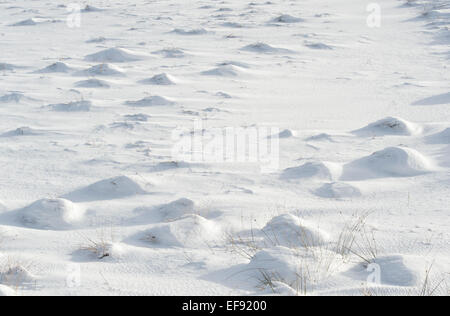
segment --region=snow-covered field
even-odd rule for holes
[[[0,0],[0,295],[273,295],[447,295],[450,266],[450,45],[450,1],[350,0],[274,0],[268,1],[216,0],[50,1]]]

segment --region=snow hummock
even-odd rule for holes
[[[409,136],[419,134],[422,130],[420,126],[414,123],[409,122],[400,118],[390,117],[385,118],[370,124],[367,126],[361,129],[353,131],[352,133],[359,136],[364,136],[371,137],[375,136],[396,135]]]
[[[1,96],[0,99],[0,103],[19,103],[26,97],[21,93],[14,92]]]
[[[304,254],[299,254],[296,250],[281,246],[277,246],[272,248],[259,251],[253,257],[248,265],[244,268],[244,271],[248,271],[249,277],[255,281],[258,287],[262,285],[266,276],[272,281],[281,282],[292,288],[296,288],[300,279],[301,271],[304,261],[310,259],[300,257]]]
[[[278,134],[279,139],[280,138],[290,138],[295,136],[295,132],[289,129],[286,129],[282,131]]]
[[[359,197],[362,195],[359,189],[349,184],[341,182],[335,182],[331,183],[327,183],[313,192],[319,197],[328,198],[340,199],[343,198],[354,198]]]
[[[286,180],[305,179],[328,180],[332,180],[337,177],[341,173],[341,168],[338,164],[327,162],[314,161],[312,162],[308,162],[300,166],[285,169],[281,174],[281,178]]]
[[[161,55],[166,58],[182,58],[186,56],[185,52],[181,49],[175,48],[167,48],[153,52],[153,54],[160,55]]]
[[[105,64],[99,64],[87,69],[79,71],[74,74],[76,76],[94,76],[92,77],[99,76],[125,76],[123,72],[120,68],[111,65]]]
[[[303,44],[305,44],[305,46],[311,49],[322,50],[333,50],[333,47],[329,45],[319,42],[313,42],[307,41]]]
[[[56,62],[40,70],[36,71],[36,73],[67,73],[73,70],[73,69],[66,64],[62,62]]]
[[[208,76],[229,77],[235,77],[239,76],[242,71],[242,69],[236,66],[232,65],[224,65],[202,72],[203,75]]]
[[[82,209],[70,201],[63,199],[42,199],[18,211],[19,220],[26,226],[38,229],[58,230],[62,230],[70,228],[82,221],[84,213]]]
[[[272,241],[273,244],[290,248],[309,247],[313,247],[322,245],[328,242],[329,238],[327,234],[311,223],[291,214],[285,214],[272,218],[262,230],[268,240]]]
[[[30,284],[36,281],[36,277],[32,274],[24,267],[20,264],[10,265],[10,263],[6,262],[7,269],[0,271],[0,281],[2,284],[12,286],[18,288],[25,284]],[[7,295],[8,296],[15,296],[12,292],[7,289],[3,288]]]
[[[94,12],[100,12],[104,10],[99,8],[98,8],[91,5],[86,5],[84,9],[81,11],[85,13]]]
[[[103,200],[117,199],[129,197],[137,195],[147,194],[146,187],[151,185],[149,183],[135,177],[121,176],[100,181],[86,187],[77,190],[68,194],[64,195],[64,198],[74,202],[98,201]]]
[[[66,103],[48,105],[48,106],[52,111],[61,112],[89,112],[91,108],[92,104],[90,101],[84,101],[77,101]]]
[[[153,244],[160,247],[181,247],[192,248],[203,247],[210,242],[217,241],[221,236],[221,229],[217,224],[198,215],[191,214],[174,221],[157,225],[145,232],[142,240],[150,244]]]
[[[4,133],[0,135],[2,137],[6,137],[25,136],[30,136],[39,134],[39,131],[37,131],[29,127],[25,126],[24,127],[20,127],[14,130],[9,131]]]
[[[33,18],[30,18],[25,20],[12,24],[12,26],[34,26],[38,24],[37,20]]]
[[[110,86],[108,82],[102,80],[96,79],[87,79],[89,80],[85,80],[77,82],[75,84],[76,87],[85,88],[110,88]]]
[[[109,49],[103,50],[97,53],[92,54],[85,57],[86,61],[106,63],[122,63],[142,60],[145,56],[137,54],[126,49],[120,48],[111,48]]]
[[[373,178],[392,177],[410,177],[419,175],[430,172],[432,169],[432,164],[430,160],[419,152],[413,149],[404,147],[390,147],[383,150],[376,152],[369,156],[357,160],[345,165],[342,178],[344,180],[360,180]]]
[[[181,198],[177,200],[162,206],[158,210],[165,220],[171,220],[179,218],[186,215],[193,214],[195,211],[195,204],[192,200],[185,198]]]
[[[162,74],[158,74],[150,78],[146,79],[140,81],[140,83],[146,84],[157,85],[173,85],[176,83],[176,79],[172,77],[172,76],[165,73],[160,73]]]
[[[203,28],[193,29],[183,29],[177,28],[170,32],[172,33],[180,35],[203,35],[208,33],[208,31]]]
[[[287,14],[283,14],[271,20],[270,22],[275,23],[297,23],[305,21],[301,18],[295,17]]]
[[[274,47],[268,44],[260,42],[257,43],[248,45],[242,48],[241,50],[246,51],[257,53],[273,54],[280,53],[292,53],[292,51],[288,49],[282,48]]]
[[[136,101],[128,101],[127,100],[126,105],[137,107],[141,107],[160,106],[166,106],[173,105],[176,103],[175,102],[164,97],[160,96],[149,96],[151,97],[146,97],[140,100]]]
[[[319,133],[321,134],[314,135],[309,137],[304,140],[308,141],[325,141],[334,142],[332,136],[326,133]]]
[[[12,64],[4,63],[0,63],[0,71],[11,71],[17,69],[18,67]]]

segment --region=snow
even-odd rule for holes
[[[346,165],[344,169],[343,179],[352,180],[365,179],[373,177],[411,177],[432,171],[432,162],[425,156],[414,149],[402,147],[390,147],[376,152],[371,155],[354,161]]]
[[[420,292],[430,269],[429,282],[440,285],[433,294],[448,294],[450,258],[450,189],[449,4],[449,0],[386,0],[378,3],[381,14],[378,26],[377,11],[368,10],[367,3],[355,0],[252,1],[119,1],[80,1],[80,15],[66,2],[2,0],[0,10],[0,295],[365,295],[369,294],[410,295]],[[245,160],[238,151],[244,138],[251,144]]]
[[[121,176],[99,181],[84,188],[79,189],[65,195],[66,199],[76,202],[117,199],[147,193],[146,188],[152,185],[140,179],[135,179],[136,177]]]
[[[412,136],[421,132],[421,127],[416,124],[406,121],[402,119],[398,118],[389,117],[370,124],[364,128],[354,131],[353,133],[360,136],[366,136],[373,137],[377,136],[396,135]]]
[[[142,80],[139,82],[145,84],[158,85],[173,85],[176,83],[176,79],[169,75],[165,73],[161,73],[163,74],[159,74],[147,79]]]
[[[18,211],[19,220],[26,226],[41,229],[51,229],[58,230],[73,227],[71,226],[79,222],[83,219],[83,210],[79,207],[71,202],[63,199],[43,199],[45,200],[40,200]]]
[[[303,221],[299,218],[291,214],[284,214],[276,217],[269,221],[262,230],[266,236],[276,244],[287,247],[312,247],[321,245],[327,242],[329,238],[326,233],[315,227],[310,223]]]
[[[103,50],[97,53],[92,54],[85,57],[86,62],[87,61],[105,63],[121,63],[137,61],[145,58],[137,54],[128,50],[119,48],[111,48],[109,49]]]

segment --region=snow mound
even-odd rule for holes
[[[303,220],[296,216],[289,214],[285,214],[276,217],[269,221],[262,230],[265,236],[275,244],[290,248],[311,247],[319,246],[325,244],[329,239],[328,235],[310,223]]]
[[[10,93],[0,97],[0,103],[20,103],[25,97],[23,94],[19,93]]]
[[[304,42],[305,46],[311,49],[322,50],[333,50],[333,47],[323,43],[317,42]]]
[[[180,35],[186,35],[190,36],[195,35],[203,35],[208,33],[208,31],[203,28],[195,29],[191,29],[187,30],[185,29],[181,29],[177,28],[170,32],[172,33]]]
[[[83,218],[84,211],[70,201],[63,199],[44,199],[35,202],[29,206],[18,211],[19,217],[21,222],[28,227],[39,229],[60,230],[71,228],[75,224],[79,223]]]
[[[371,155],[352,162],[344,166],[344,170],[342,180],[361,180],[373,178],[392,177],[410,177],[420,175],[432,171],[432,165],[428,158],[417,151],[413,149],[402,147],[390,147],[383,150],[376,152]]]
[[[0,71],[11,71],[16,69],[20,67],[18,67],[12,64],[4,63],[0,63]]]
[[[327,141],[334,142],[334,139],[333,141],[332,136],[326,133],[322,133],[320,134],[314,135],[305,139],[307,141]]]
[[[39,134],[39,132],[29,127],[21,127],[14,130],[10,131],[9,131],[1,135],[1,137],[6,137],[25,136],[30,136]]]
[[[285,169],[282,173],[281,178],[287,180],[301,179],[324,180],[332,180],[337,177],[341,172],[341,167],[336,164],[328,162],[308,162],[298,167],[294,167]]]
[[[245,271],[248,271],[249,278],[253,279],[258,283],[258,287],[266,285],[267,281],[283,283],[292,288],[300,288],[300,284],[297,284],[300,280],[299,276],[302,275],[301,270],[305,261],[311,259],[306,255],[304,257],[296,251],[292,249],[280,246],[279,246],[263,250],[256,253],[250,262],[245,268]]]
[[[421,128],[416,124],[407,121],[399,118],[392,117],[388,117],[370,124],[364,128],[357,130],[351,132],[354,134],[360,136],[364,136],[371,137],[376,136],[393,135],[397,135],[410,136],[415,135],[421,132]]]
[[[0,284],[0,297],[15,296],[17,295],[15,290],[14,290],[11,288],[4,285]]]
[[[223,65],[225,66],[220,66],[216,68],[206,71],[205,71],[200,74],[207,76],[211,76],[230,77],[235,77],[239,76],[242,70],[238,67],[233,65]]]
[[[157,225],[146,232],[143,240],[162,247],[186,247],[190,248],[205,247],[205,245],[212,241],[219,240],[221,233],[220,227],[215,223],[200,216],[191,214],[172,222]]]
[[[138,114],[126,115],[124,116],[125,120],[139,122],[147,122],[149,120],[150,116],[145,114],[139,113]]]
[[[173,220],[181,217],[186,215],[193,214],[195,210],[195,203],[191,200],[186,198],[182,198],[162,206],[158,209],[160,213],[166,221],[167,220]]]
[[[86,61],[106,63],[121,63],[137,61],[144,59],[145,58],[141,55],[136,54],[128,50],[120,48],[111,48],[109,49],[103,50],[97,53],[86,56],[85,59]]]
[[[235,22],[224,22],[226,23],[222,23],[221,26],[231,28],[236,28],[238,29],[246,27],[243,24]]]
[[[282,131],[278,134],[279,139],[280,138],[290,138],[295,136],[295,134],[292,130],[288,129],[286,129]]]
[[[282,15],[281,15],[269,21],[272,23],[296,23],[303,22],[304,20],[300,18],[296,17],[286,14]]]
[[[10,26],[34,26],[38,24],[37,20],[33,19],[35,18],[29,18],[31,19],[27,19],[13,24]]]
[[[72,69],[64,63],[60,62],[57,62],[44,68],[40,70],[36,71],[36,73],[67,73],[73,70]]]
[[[117,199],[145,194],[149,193],[144,189],[150,184],[134,177],[120,176],[118,177],[112,178],[100,181],[93,184],[70,193],[64,196],[64,198],[74,202],[82,202],[106,200],[113,199]]]
[[[428,139],[429,143],[438,144],[450,144],[450,128],[448,128],[443,131],[433,135],[429,136]]]
[[[235,66],[241,68],[248,69],[252,67],[249,64],[242,62],[230,60],[222,62],[221,62],[216,65],[219,66],[230,66],[228,65]]]
[[[274,47],[265,43],[260,42],[254,44],[248,45],[242,48],[241,50],[250,52],[259,53],[269,54],[284,53],[292,53],[292,51],[288,49]]]
[[[75,73],[74,75],[77,76],[93,76],[91,77],[100,76],[125,76],[121,69],[107,64],[100,64],[92,67]]]
[[[91,5],[86,5],[86,7],[81,11],[85,13],[96,12],[100,12],[104,10],[99,8],[98,8]]]
[[[186,56],[183,50],[175,48],[166,48],[168,49],[164,49],[157,51],[153,52],[153,54],[160,55],[166,58],[182,58]]]
[[[355,280],[366,282],[369,275],[373,276],[372,283],[379,283],[382,285],[395,286],[410,287],[417,286],[420,278],[419,273],[415,272],[409,265],[409,263],[406,257],[398,255],[381,257],[374,260],[373,264],[368,265],[365,263],[358,264],[345,273],[348,276]]]
[[[163,106],[168,106],[173,105],[176,103],[175,102],[161,96],[150,96],[137,101],[128,101],[127,100],[126,105],[138,107]]]
[[[176,81],[173,77],[165,73],[164,73],[153,76],[152,78],[145,79],[140,81],[140,83],[146,84],[157,85],[174,85]]]
[[[92,104],[90,101],[77,101],[73,102],[58,104],[54,104],[47,106],[49,107],[51,111],[62,112],[89,112],[91,108]]]
[[[108,82],[96,79],[90,79],[88,80],[80,81],[76,83],[75,84],[76,87],[85,88],[110,88],[110,86]]]
[[[3,211],[7,209],[6,205],[5,204],[1,199],[0,202],[0,211]]]
[[[29,272],[25,268],[20,265],[13,265],[15,266],[10,266],[5,270],[0,272],[0,282],[5,285],[11,285],[9,286],[19,287],[24,284],[28,284],[33,283],[37,278]],[[5,291],[10,294],[12,293],[6,289]]]
[[[215,96],[225,99],[232,99],[232,96],[227,93],[219,91],[219,92],[216,93]]]
[[[359,197],[362,195],[359,189],[349,184],[340,182],[335,182],[333,183],[328,183],[324,185],[315,191],[315,194],[320,197],[327,198],[341,199],[342,198],[354,198]]]

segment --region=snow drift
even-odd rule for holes
[[[320,197],[327,198],[341,199],[342,198],[354,198],[359,197],[362,195],[359,189],[349,184],[340,182],[336,182],[330,183],[325,184],[321,187],[314,191],[315,194]]]
[[[82,221],[84,213],[82,209],[70,201],[63,199],[44,199],[35,202],[29,206],[18,211],[18,215],[21,222],[26,226],[38,229],[61,230],[72,228],[75,225]]]
[[[304,180],[308,179],[313,180],[332,180],[340,175],[341,171],[341,167],[337,164],[329,162],[308,162],[298,167],[287,168],[283,171],[281,175],[281,179],[288,180]]]
[[[176,103],[175,102],[161,96],[150,96],[137,101],[128,101],[127,100],[126,105],[137,107],[141,107],[160,106],[168,106],[173,105]]]
[[[265,236],[274,244],[290,248],[309,247],[313,247],[325,244],[329,239],[328,235],[310,223],[296,216],[289,214],[285,214],[276,217],[266,224],[266,225],[262,230]]]
[[[156,85],[173,85],[176,83],[176,79],[173,77],[165,73],[163,73],[154,76],[150,78],[139,81],[139,83],[145,84]]]
[[[118,48],[112,48],[104,50],[97,53],[92,54],[85,57],[86,61],[94,62],[107,63],[122,63],[143,60],[145,56],[134,53],[126,49]]]
[[[80,202],[95,201],[124,198],[127,197],[149,193],[144,189],[150,184],[134,177],[120,176],[118,177],[112,178],[100,181],[93,184],[70,193],[64,196],[64,198],[74,202]]]
[[[418,125],[399,118],[392,117],[388,117],[370,124],[363,128],[358,130],[352,131],[352,133],[359,136],[372,137],[376,136],[395,135],[409,136],[419,134],[421,131],[421,127]]]
[[[191,214],[172,222],[159,224],[145,232],[143,239],[143,241],[162,247],[185,247],[190,248],[203,247],[210,242],[217,241],[220,237],[221,229],[217,224],[198,215]]]
[[[429,159],[417,151],[416,150],[404,147],[390,147],[383,150],[376,152],[371,155],[352,162],[344,166],[344,170],[342,180],[361,180],[373,178],[392,177],[410,177],[420,175],[432,171],[432,164]]]
[[[173,220],[181,217],[186,215],[193,214],[195,210],[195,203],[191,200],[186,198],[182,198],[162,206],[160,206],[158,210],[159,212],[165,220]]]
[[[125,75],[121,69],[117,67],[111,65],[105,64],[99,64],[87,69],[79,71],[74,74],[76,76],[86,76],[88,77],[93,76],[91,77],[100,76],[116,76],[121,77],[125,76]]]

